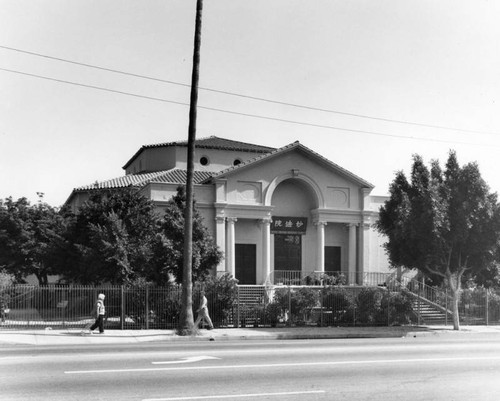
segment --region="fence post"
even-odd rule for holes
[[[124,296],[124,287],[125,286],[121,285],[120,290],[120,326],[121,330],[124,330],[124,325],[125,315],[124,311],[125,307]]]
[[[236,321],[234,324],[234,326],[235,328],[239,328],[240,318],[240,291],[238,285],[237,287],[237,306]]]
[[[418,318],[417,323],[419,327],[421,324],[421,297],[422,289],[420,284],[419,282],[418,299],[418,303],[417,314]]]
[[[488,327],[489,323],[489,292],[487,288],[483,289],[485,290],[486,306],[486,324]]]
[[[61,301],[62,321],[62,325],[64,329],[66,325],[66,308],[68,304],[67,299],[64,299],[64,289],[61,289]],[[47,301],[46,301],[47,303],[49,302]],[[66,301],[66,303],[63,302]]]
[[[320,288],[319,292],[320,304],[320,323],[321,327],[324,327],[323,310],[323,292]]]
[[[387,311],[387,326],[390,327],[390,314],[391,298],[391,294],[389,288],[388,290],[388,294]]]
[[[445,326],[449,325],[448,324],[448,288],[445,288]]]
[[[292,287],[288,286],[288,308],[289,314],[287,324],[287,326],[291,326],[292,311],[291,310],[291,288]]]
[[[145,292],[145,317],[146,325],[145,327],[147,331],[149,328],[149,285],[146,285]]]

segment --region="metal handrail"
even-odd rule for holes
[[[352,273],[338,272],[308,271],[302,270],[298,271],[292,270],[273,270],[266,279],[265,282],[272,285],[349,285],[372,286],[390,286],[392,279],[392,273],[380,272],[366,272],[360,273],[356,272]]]
[[[453,314],[449,308],[452,302],[452,299],[448,292],[438,288],[429,286],[421,281],[403,276],[400,282],[402,289],[405,289],[412,294],[418,297],[423,301],[436,307],[448,315]]]

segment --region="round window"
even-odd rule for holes
[[[241,160],[239,159],[235,159],[233,163],[234,166],[239,166],[237,165],[241,164]]]
[[[204,156],[200,158],[200,164],[204,166],[208,165],[209,163],[209,159],[205,156]]]

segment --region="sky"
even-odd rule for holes
[[[373,195],[386,195],[397,170],[410,170],[413,154],[420,154],[427,163],[436,158],[444,165],[450,150],[455,150],[460,164],[477,162],[482,175],[493,192],[500,192],[499,156],[500,152],[500,2],[490,0],[204,0],[201,52],[197,138],[215,136],[279,148],[297,141],[374,185]],[[0,199],[25,197],[36,203],[41,192],[45,202],[58,208],[66,201],[73,188],[125,175],[122,167],[142,145],[187,140],[196,0],[28,0],[0,0]]]

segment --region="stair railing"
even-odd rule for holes
[[[401,289],[406,291],[421,301],[430,305],[445,313],[445,324],[447,324],[448,316],[453,314],[449,307],[452,305],[452,298],[447,291],[434,287],[432,287],[420,281],[403,276],[401,279]]]

